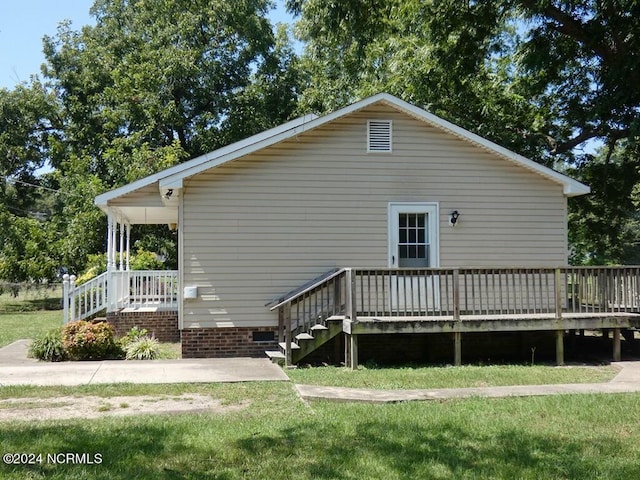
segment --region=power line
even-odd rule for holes
[[[54,189],[40,185],[38,185],[11,178],[7,176],[3,176],[3,179],[7,182],[11,184],[19,183],[19,184],[34,188],[40,189],[58,194],[62,194],[63,195],[81,197],[80,195],[74,193],[66,192],[58,189]]]

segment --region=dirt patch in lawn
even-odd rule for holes
[[[205,395],[193,394],[183,394],[178,396],[158,395],[134,396],[100,397],[95,396],[39,398],[17,398],[0,400],[0,421],[31,420],[90,419],[106,417],[148,414],[195,413],[223,413],[241,410],[247,407],[250,402],[245,401],[232,405],[223,405],[222,401]]]

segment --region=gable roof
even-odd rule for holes
[[[508,161],[532,171],[562,185],[564,194],[568,196],[576,196],[590,193],[590,188],[578,181],[507,149],[387,93],[380,93],[323,116],[307,115],[188,161],[95,197],[95,204],[106,211],[109,201],[158,182],[160,191],[181,188],[184,179],[296,136],[302,133],[329,123],[337,119],[369,106],[380,102],[400,110],[424,122],[494,154]]]

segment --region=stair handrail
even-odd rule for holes
[[[292,303],[292,302],[325,283],[342,274],[348,270],[345,268],[337,268],[329,271],[299,287],[296,289],[289,292],[283,296],[264,305],[269,308],[271,312],[288,303]]]
[[[107,308],[108,300],[107,294],[108,282],[108,272],[104,272],[96,277],[78,286],[76,284],[76,276],[65,274],[63,277],[63,323],[66,323],[87,318]]]

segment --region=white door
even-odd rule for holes
[[[389,203],[389,267],[394,268],[407,268],[412,269],[434,268],[439,266],[438,203]],[[391,308],[402,315],[419,314],[423,312],[438,310],[440,305],[439,290],[439,279],[435,276],[427,274],[424,275],[395,275],[391,277]]]

